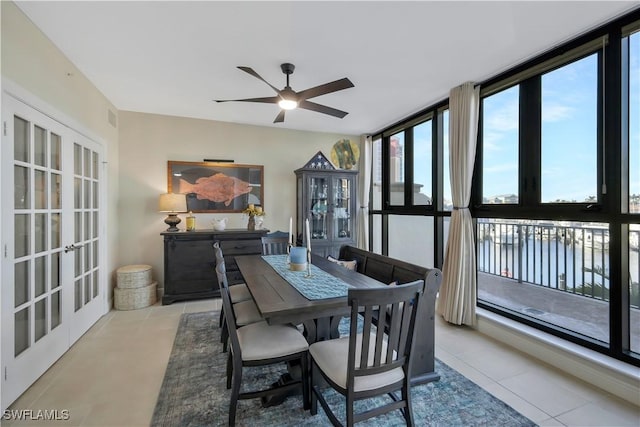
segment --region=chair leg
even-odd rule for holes
[[[310,388],[310,415],[317,415],[317,398],[315,388],[315,384],[316,380],[315,380],[317,373],[316,369],[315,364],[312,357],[310,357],[310,366],[309,370],[310,372],[309,384]]]
[[[345,407],[346,405],[346,426],[348,427],[352,427],[354,424],[354,400],[352,396],[348,395],[347,394],[346,402]]]
[[[240,365],[238,370],[234,369],[234,373],[233,377],[229,411],[229,426],[235,426],[235,420],[236,416],[237,404],[239,396],[242,377],[242,368]]]
[[[219,319],[219,327],[221,328],[223,324],[224,320],[224,307],[221,307]]]
[[[308,353],[304,353],[301,359],[302,384],[303,398],[303,410],[310,410],[309,392],[310,394],[309,379],[309,370],[308,372],[309,366],[309,357]]]
[[[414,419],[413,415],[412,406],[411,391],[409,386],[409,382],[405,379],[405,383],[402,388],[402,394],[404,399],[406,403],[406,407],[404,409],[403,413],[406,423],[408,427],[414,427]]]
[[[227,377],[226,385],[227,389],[231,389],[231,383],[233,375],[233,371],[232,356],[231,352],[228,353],[227,363],[227,367],[226,371]]]

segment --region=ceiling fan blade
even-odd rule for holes
[[[278,115],[276,117],[273,123],[279,123],[284,122],[285,112],[285,111],[283,108]]]
[[[313,111],[330,115],[336,117],[341,118],[345,117],[348,113],[337,109],[319,104],[307,100],[303,100],[299,102],[298,107],[301,108]]]
[[[304,90],[297,93],[300,100],[308,99],[311,98],[330,93],[349,88],[354,87],[354,85],[347,77],[342,79],[338,80],[328,83]]]
[[[271,87],[277,93],[281,92],[279,91],[281,90],[272,85],[263,78],[256,72],[251,68],[249,67],[242,66],[238,66],[239,69],[257,78],[265,83]]]
[[[217,102],[249,102],[270,103],[277,103],[280,99],[279,97],[275,96],[274,97],[270,97],[252,98],[244,99],[222,100],[214,100]]]

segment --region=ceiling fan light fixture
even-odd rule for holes
[[[292,110],[298,107],[298,102],[294,100],[286,99],[281,99],[278,103],[279,107],[285,110]]]

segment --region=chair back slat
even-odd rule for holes
[[[388,371],[409,363],[412,344],[412,337],[415,327],[415,320],[424,286],[424,280],[418,280],[407,284],[384,288],[364,289],[350,289],[348,298],[351,309],[350,343],[348,363],[348,381],[352,386],[355,377]],[[361,338],[358,343],[358,319],[359,315],[363,324]],[[370,342],[375,339],[374,343]]]
[[[270,233],[265,236],[261,237],[262,247],[262,255],[282,255],[287,254],[287,249],[289,242],[289,234],[281,231],[275,231],[277,232]]]

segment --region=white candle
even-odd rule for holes
[[[310,253],[311,249],[310,229],[309,227],[309,220],[307,217],[306,222],[306,235],[307,249]]]
[[[289,226],[289,241],[292,247],[293,246],[294,246],[293,230],[292,225],[292,217],[290,217]]]

